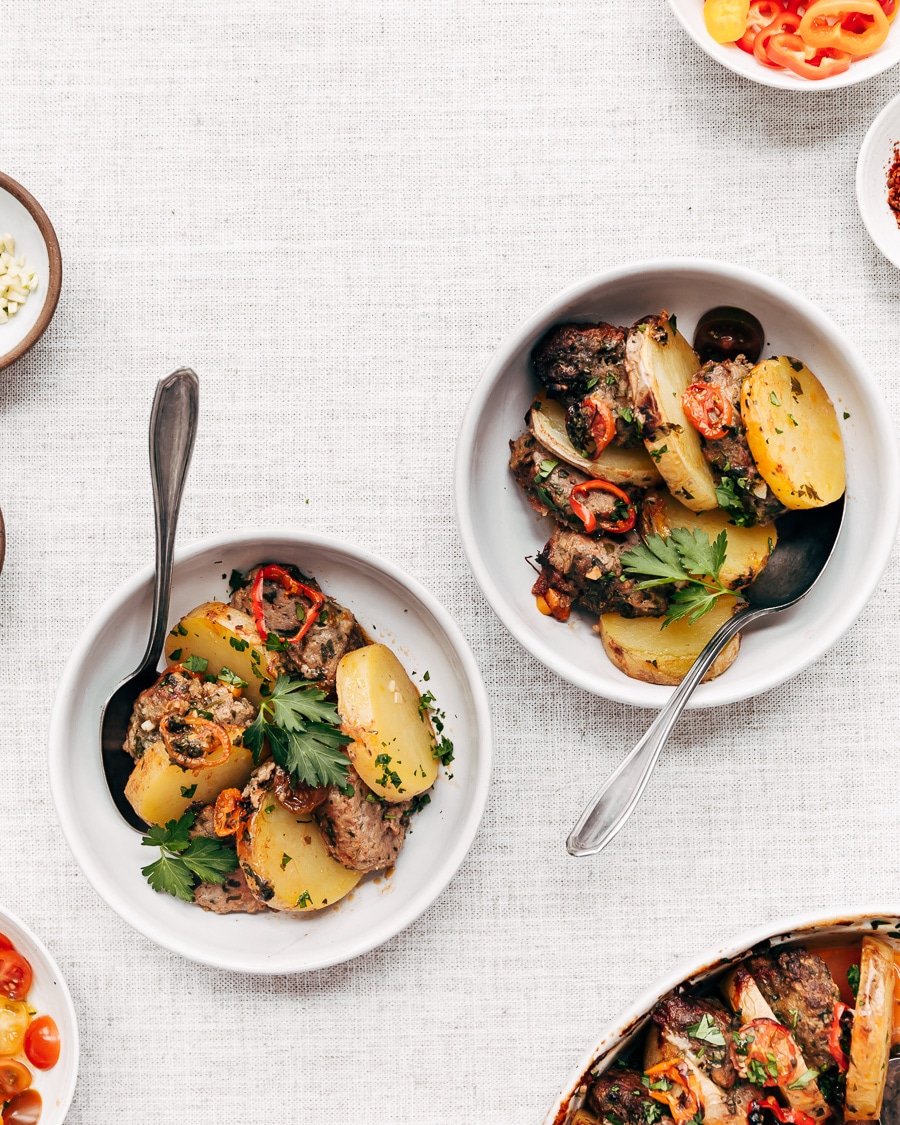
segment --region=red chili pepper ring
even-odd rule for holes
[[[322,592],[297,580],[282,566],[274,564],[260,567],[254,579],[251,591],[251,601],[255,623],[261,639],[265,641],[270,631],[266,626],[263,596],[264,583],[267,581],[278,582],[287,593],[300,595],[310,602],[305,618],[299,629],[293,636],[284,638],[286,643],[297,644],[303,639],[319,615],[326,599]]]

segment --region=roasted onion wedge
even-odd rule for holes
[[[880,1116],[886,1078],[893,1019],[893,1006],[895,986],[894,950],[886,939],[868,936],[863,939],[860,966],[860,979],[853,1022],[846,1087],[846,1116],[847,1120],[876,1121]]]
[[[700,1066],[693,1046],[688,1036],[677,1035],[651,1024],[645,1042],[644,1069],[648,1069],[665,1059],[680,1058],[688,1068],[694,1080],[700,1099],[703,1116],[703,1125],[747,1125],[747,1108],[754,1095],[752,1088],[739,1086],[727,1092],[714,1082]]]
[[[626,345],[626,367],[634,409],[643,426],[644,442],[673,495],[693,511],[706,511],[718,507],[714,478],[702,450],[700,437],[685,415],[682,406],[682,395],[700,368],[700,361],[688,342],[677,330],[674,319],[664,313],[640,321],[629,332]]]
[[[643,446],[626,448],[614,445],[608,446],[597,459],[591,460],[579,453],[570,440],[567,432],[565,411],[560,403],[541,394],[531,408],[527,419],[530,430],[539,443],[561,460],[594,478],[607,480],[616,484],[628,484],[643,488],[651,487],[661,482],[662,478],[652,459]]]
[[[724,977],[721,986],[726,999],[745,1025],[753,1020],[762,1019],[780,1023],[749,971],[743,965]],[[811,1078],[800,1087],[799,1082],[787,1082],[777,1087],[793,1109],[802,1111],[818,1121],[824,1121],[831,1116],[831,1109],[825,1101],[815,1078]],[[803,1077],[810,1071],[797,1045],[796,1050],[796,1074]]]

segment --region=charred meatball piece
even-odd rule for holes
[[[592,479],[572,467],[560,462],[529,433],[525,432],[510,444],[510,468],[515,478],[526,494],[532,507],[542,516],[550,515],[577,530],[583,530],[584,524],[570,507],[570,496],[573,488]],[[598,521],[617,522],[624,519],[628,513],[627,505],[611,494],[599,490],[588,492],[582,499],[583,508],[595,515]]]
[[[194,901],[205,910],[218,914],[245,913],[260,913],[268,909],[252,892],[240,867],[236,866],[235,870],[229,873],[222,884],[199,883],[194,892]],[[214,807],[209,805],[200,809],[190,833],[192,837],[197,836],[219,839],[214,827]],[[222,842],[233,843],[233,837],[226,839]]]
[[[628,382],[624,364],[627,330],[604,323],[592,324],[565,324],[553,327],[532,350],[532,363],[536,376],[551,396],[563,400],[567,406],[567,428],[573,444],[586,456],[597,456],[597,434],[605,435],[602,443],[607,444],[608,434],[603,419],[611,420],[615,432],[612,441],[618,445],[634,445],[640,440],[631,405]]]
[[[714,473],[718,487],[717,492],[720,505],[730,512],[735,523],[748,526],[769,523],[785,513],[786,509],[771,491],[757,468],[747,443],[745,430],[740,413],[740,391],[743,380],[752,368],[742,355],[735,360],[711,361],[703,366],[694,378],[694,382],[713,384],[721,388],[732,409],[732,423],[726,435],[718,440],[702,439],[703,452]]]
[[[666,1033],[689,1040],[700,1065],[713,1081],[724,1090],[732,1089],[737,1080],[737,1074],[728,1048],[734,1028],[734,1018],[721,1003],[713,1000],[683,994],[669,996],[658,1002],[651,1013],[651,1017]],[[722,1034],[722,1044],[713,1043],[708,1032],[702,1040],[691,1034],[711,1025],[715,1026]]]
[[[155,684],[139,695],[135,703],[123,748],[134,760],[139,760],[152,744],[163,744],[159,723],[168,715],[186,715],[191,711],[204,713],[217,723],[228,726],[247,727],[255,716],[255,707],[247,700],[235,695],[228,685],[217,682],[210,682],[174,668],[165,672]]]
[[[288,592],[278,581],[265,581],[263,587],[264,620],[267,632],[275,633],[285,641],[285,651],[278,654],[277,662],[285,672],[319,684],[327,694],[333,693],[338,663],[345,653],[364,646],[367,642],[362,630],[352,613],[327,595],[324,604],[305,636],[296,644],[288,640],[300,630],[309,607],[308,602],[301,594]],[[245,585],[234,592],[230,604],[253,617],[251,588],[258,572],[258,566],[245,575]],[[296,580],[318,591],[319,587],[315,579],[305,576],[295,566],[285,565],[284,569]]]
[[[671,1119],[659,1103],[651,1099],[640,1074],[635,1071],[614,1065],[597,1079],[590,1088],[587,1099],[588,1104],[599,1116],[603,1125],[647,1125],[648,1120],[657,1119],[664,1125],[672,1125]]]
[[[335,786],[330,787],[324,801],[314,813],[328,848],[335,860],[350,869],[366,872],[384,869],[395,862],[405,837],[408,819],[409,802],[389,803],[376,799],[351,766],[348,770],[348,783],[353,793],[349,795]]]
[[[639,590],[636,581],[623,575],[621,556],[625,551],[638,545],[640,539],[636,532],[614,537],[592,538],[558,526],[537,558],[543,569],[531,592],[536,596],[545,596],[552,589],[566,611],[574,604],[598,615],[604,612],[617,612],[627,617],[662,616],[668,607],[667,587]],[[563,619],[562,614],[553,613]]]
[[[809,1067],[824,1071],[835,1064],[828,1048],[828,1039],[835,1004],[839,1001],[839,991],[826,964],[821,957],[802,947],[782,951],[776,955],[758,956],[751,959],[748,967],[760,990],[779,1020],[791,1029]]]

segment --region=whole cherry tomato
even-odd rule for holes
[[[0,1103],[7,1101],[15,1095],[31,1087],[32,1078],[31,1073],[25,1065],[12,1059],[0,1059]]]
[[[34,1020],[29,1026],[25,1036],[25,1054],[28,1060],[39,1070],[48,1070],[55,1066],[58,1061],[60,1053],[60,1040],[58,1028],[54,1020],[50,1016],[44,1015]]]
[[[27,960],[14,950],[0,951],[0,996],[19,1001],[26,998],[32,983],[33,975],[31,966]]]

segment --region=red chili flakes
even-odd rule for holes
[[[892,159],[887,172],[887,201],[900,227],[900,141],[894,147]]]

